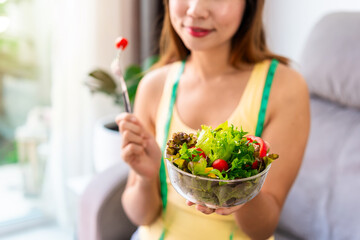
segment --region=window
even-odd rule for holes
[[[41,207],[43,179],[47,163],[50,113],[49,107],[50,101],[49,53],[48,49],[49,40],[46,36],[48,28],[44,26],[37,11],[36,0],[0,0],[0,178],[2,182],[0,186],[0,233],[7,227],[11,226],[15,223],[24,222],[28,220],[41,219],[43,215]]]

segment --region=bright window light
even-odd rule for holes
[[[6,0],[0,0],[0,4],[2,4],[8,1]]]
[[[8,28],[10,24],[10,19],[8,17],[4,16],[0,16],[0,33],[5,32]]]

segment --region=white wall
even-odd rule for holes
[[[302,48],[314,24],[325,15],[332,12],[341,11],[360,11],[360,0],[267,0],[265,4],[264,15],[264,22],[269,46],[274,52],[288,57],[294,61],[295,65],[299,60]]]
[[[95,52],[96,54],[96,60],[97,66],[105,69],[110,70],[110,64],[116,55],[117,51],[115,47],[115,39],[119,36],[125,37],[129,40],[129,44],[122,57],[122,63],[125,67],[131,64],[138,63],[139,59],[139,45],[138,32],[133,30],[138,28],[139,20],[138,0],[108,0],[106,1],[96,0],[96,23],[95,27],[96,35],[96,45],[98,46]]]

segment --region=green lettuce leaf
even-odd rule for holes
[[[191,162],[188,163],[188,168],[191,172],[192,174],[197,175],[206,175],[209,173],[205,173],[205,170],[207,166],[207,162],[206,159],[202,158],[200,158],[200,160],[196,162],[191,161]]]
[[[239,130],[232,125],[229,126],[227,121],[218,126],[216,129],[212,130],[212,128],[207,126],[202,125],[202,130],[198,134],[198,139],[196,144],[196,148],[197,147],[201,148],[208,157],[210,161],[210,165],[217,159],[222,159],[226,161],[229,161],[236,147],[244,136],[246,132]]]

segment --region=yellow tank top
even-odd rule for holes
[[[162,234],[164,227],[166,230],[165,240],[205,240],[218,239],[216,240],[228,239],[231,234],[234,240],[250,239],[237,226],[232,215],[225,216],[214,214],[206,215],[196,210],[194,206],[187,206],[184,199],[174,190],[167,176],[167,185],[168,189],[166,215],[165,217],[160,217],[149,226],[141,226],[139,229],[139,235],[141,240],[158,240]],[[238,105],[229,118],[228,123],[240,128],[241,127],[250,134],[255,134],[264,86],[270,63],[271,62],[266,60],[255,65],[253,69],[245,89]],[[175,62],[171,66],[165,83],[163,93],[159,105],[156,122],[156,139],[159,145],[162,146],[165,133],[164,129],[167,119],[173,85],[179,73],[182,62]],[[174,132],[184,132],[189,133],[198,131],[196,129],[192,129],[184,124],[179,117],[176,107],[174,106],[168,137],[171,137]]]

